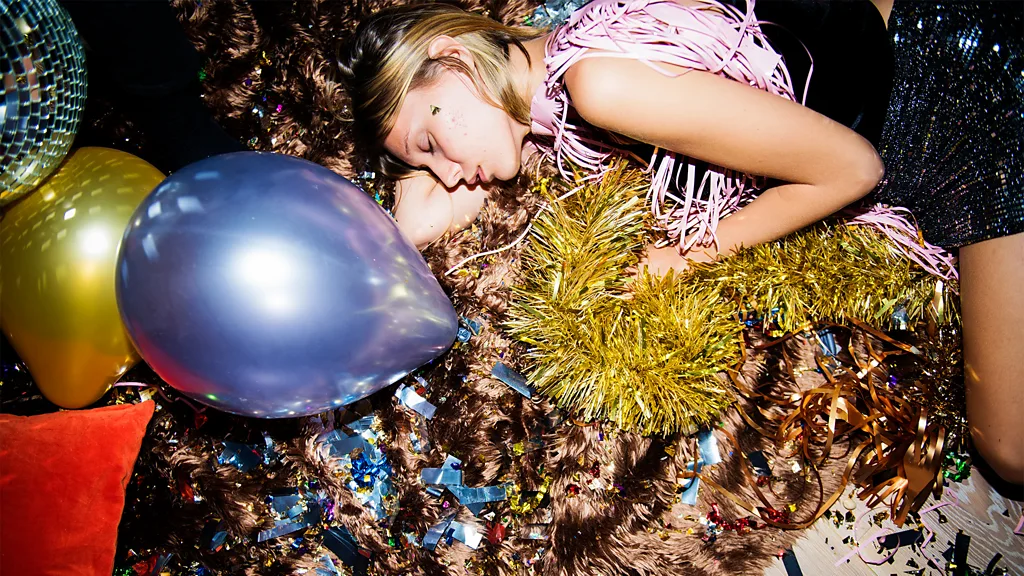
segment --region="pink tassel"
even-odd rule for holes
[[[912,222],[912,216],[909,210],[899,207],[890,207],[879,203],[866,209],[849,209],[844,212],[845,216],[849,217],[848,224],[874,227],[891,240],[893,250],[916,263],[929,273],[946,280],[958,279],[958,272],[955,266],[955,258],[943,249],[928,243],[920,237],[918,229]]]

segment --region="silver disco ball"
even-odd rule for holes
[[[56,0],[0,0],[0,73],[2,80],[0,99],[0,126],[2,130],[0,169],[0,207],[33,189],[60,164],[72,144],[85,103],[86,93],[86,72],[84,55],[80,39],[70,17]]]

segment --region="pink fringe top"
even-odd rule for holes
[[[547,152],[552,155],[563,176],[571,180],[572,164],[592,172],[596,178],[602,176],[614,157],[629,154],[613,143],[620,139],[586,124],[572,112],[572,103],[564,85],[563,75],[574,63],[589,57],[633,58],[668,76],[680,75],[658,64],[668,64],[713,73],[794,101],[792,82],[780,55],[771,48],[753,13],[753,0],[749,1],[746,12],[708,0],[703,7],[682,6],[671,0],[594,0],[576,12],[550,35],[545,52],[548,77],[532,99],[532,133],[552,139]],[[656,149],[649,162],[641,161],[653,178],[647,197],[656,220],[683,254],[695,246],[717,245],[715,233],[720,220],[754,199],[764,180],[720,167],[710,167],[696,183],[696,165],[680,154]],[[909,211],[879,206],[852,216],[852,223],[873,225],[894,240],[896,249],[932,273],[946,279],[957,276],[951,255],[922,241],[908,218]]]

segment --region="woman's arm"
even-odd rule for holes
[[[451,190],[447,189],[431,175],[425,173],[416,175],[397,181],[396,186],[396,200],[393,212],[398,227],[407,238],[419,248],[423,248],[449,231],[456,231],[466,227],[474,221],[482,206],[486,197],[486,192],[482,187],[461,185]]]
[[[691,71],[676,77],[666,76],[639,61],[596,57],[577,62],[565,75],[566,86],[577,112],[591,124],[638,140],[738,171],[766,176],[788,183],[767,190],[747,206],[720,222],[717,233],[722,253],[728,254],[740,248],[773,240],[826,217],[870,192],[883,175],[883,166],[873,147],[855,132],[799,104],[710,73]]]
[[[396,182],[396,200],[393,212],[399,229],[421,250],[448,231],[454,232],[468,227],[477,217],[488,195],[488,187],[483,185],[473,186],[460,185],[453,189],[447,189],[430,173],[422,172]],[[528,141],[523,144],[521,155],[521,165],[526,165],[537,152],[536,146]]]

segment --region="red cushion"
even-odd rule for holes
[[[135,405],[127,404],[80,411],[67,411],[28,417],[0,414],[0,574],[5,576],[74,574],[110,576],[114,566],[117,530],[124,504],[125,490],[155,405],[150,401]]]

